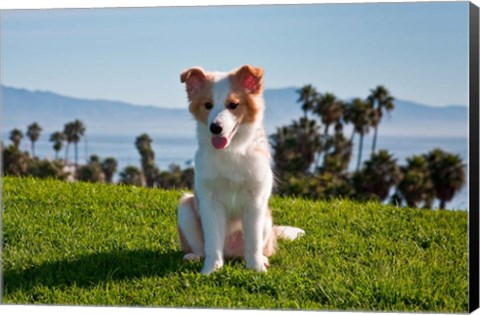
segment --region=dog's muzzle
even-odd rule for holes
[[[218,150],[222,150],[226,148],[229,144],[232,138],[236,132],[238,127],[238,124],[236,124],[231,132],[227,135],[221,135],[223,131],[223,128],[219,125],[213,122],[210,126],[210,130],[213,135],[211,139],[212,146],[216,149]]]
[[[211,133],[217,135],[221,134],[223,130],[223,129],[220,125],[215,123],[211,123],[210,128]]]

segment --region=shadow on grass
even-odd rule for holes
[[[4,270],[4,293],[7,294],[20,290],[27,290],[31,289],[35,286],[40,285],[51,287],[66,287],[74,285],[78,287],[90,287],[102,283],[110,281],[118,281],[146,277],[162,277],[170,273],[192,268],[193,271],[196,266],[182,264],[182,253],[177,251],[170,251],[165,253],[161,253],[151,250],[121,250],[116,252],[96,253],[81,256],[75,259],[62,261],[48,262],[22,270]]]

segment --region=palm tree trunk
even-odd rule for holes
[[[378,128],[378,124],[377,124],[374,129],[374,136],[372,144],[372,154],[376,153],[375,152],[376,146],[377,136]]]
[[[106,175],[105,173],[106,177],[105,175],[106,179],[105,177],[107,183],[112,184],[113,174],[114,173],[109,171]]]
[[[68,157],[69,147],[70,143],[68,141],[67,143],[65,153],[65,163],[68,164]]]
[[[326,147],[326,145],[328,137],[329,126],[331,125],[327,124],[325,127],[324,138],[324,147]]]
[[[440,206],[439,204],[440,209],[445,209],[446,205],[446,201],[445,199],[441,199],[440,202]]]
[[[77,142],[74,142],[75,150],[75,167],[79,166],[78,165],[78,147]]]
[[[55,150],[55,160],[58,160],[58,155],[59,151],[57,150]]]
[[[328,137],[329,126],[331,126],[328,123],[326,126],[325,124],[325,129],[323,143],[323,151],[325,157],[326,155],[326,145]],[[318,167],[318,166],[322,153],[323,152],[320,152],[317,157],[315,164],[315,171]],[[324,167],[325,165],[325,160],[324,162]]]
[[[313,173],[315,173],[318,168],[318,165],[320,160],[321,152],[318,152],[317,155],[315,162],[315,167],[314,165]]]
[[[35,157],[35,141],[32,141],[32,157]]]
[[[358,171],[360,167],[361,163],[361,159],[363,146],[363,137],[364,137],[363,133],[360,133],[360,136],[359,151],[357,164],[357,168],[356,170]]]

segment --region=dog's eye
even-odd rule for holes
[[[210,102],[208,102],[204,104],[205,108],[208,110],[212,109],[213,108],[213,104]]]
[[[229,103],[227,107],[228,109],[233,110],[237,108],[239,106],[237,105],[239,104],[235,103],[231,102],[233,103]]]

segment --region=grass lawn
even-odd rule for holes
[[[468,266],[467,211],[438,211],[398,208],[377,203],[362,204],[346,200],[316,201],[275,197],[271,201],[275,223],[292,225],[305,229],[306,235],[295,242],[280,242],[278,252],[271,258],[269,272],[261,274],[246,270],[242,259],[228,261],[223,269],[210,276],[200,276],[201,262],[184,262],[178,244],[176,226],[176,204],[182,192],[120,186],[65,182],[24,178],[5,178],[3,184],[3,241],[4,303],[82,305],[121,305],[136,306],[294,309],[343,310],[468,312]]]

